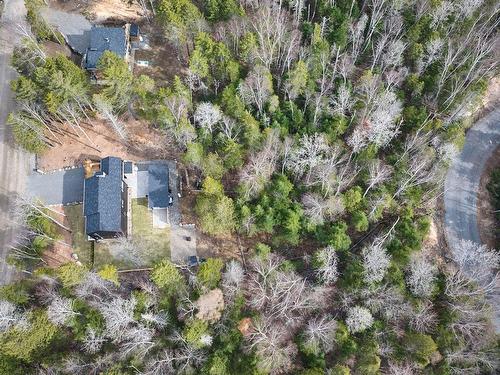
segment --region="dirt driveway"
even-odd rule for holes
[[[161,159],[176,159],[177,155],[175,146],[170,144],[165,134],[158,130],[151,128],[145,121],[138,121],[128,118],[123,118],[129,137],[126,141],[121,140],[103,120],[92,120],[92,125],[82,124],[93,144],[82,135],[78,138],[71,129],[67,129],[67,134],[59,138],[63,144],[47,150],[38,160],[38,169],[48,171],[82,164],[84,159],[99,160],[108,156],[115,156],[127,160],[135,161]]]

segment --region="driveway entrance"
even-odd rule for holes
[[[76,168],[66,170],[47,173],[48,174],[33,173],[28,176],[26,194],[31,198],[39,198],[45,205],[64,205],[83,202],[83,193],[84,173],[83,168]]]

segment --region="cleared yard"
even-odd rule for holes
[[[64,209],[69,226],[72,230],[71,236],[72,240],[73,251],[77,254],[80,262],[87,265],[91,265],[92,261],[92,251],[91,242],[87,240],[85,233],[83,212],[83,208],[81,204],[75,205],[65,206]]]
[[[170,259],[170,228],[153,228],[153,214],[148,208],[148,202],[147,198],[140,198],[131,200],[132,210],[132,234],[128,240],[98,242],[95,251],[95,267],[98,268],[103,265],[110,263],[115,265],[120,269],[124,269],[149,266],[162,259]]]

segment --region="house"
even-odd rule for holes
[[[89,42],[82,60],[82,65],[86,70],[95,71],[100,58],[105,51],[110,51],[114,53],[128,61],[131,55],[130,35],[131,29],[130,24],[127,24],[123,27],[112,27],[94,26],[90,29]],[[138,37],[139,29],[134,27],[133,33]]]
[[[85,232],[90,240],[102,240],[128,236],[131,229],[131,215],[130,200],[134,198],[148,198],[148,207],[152,212],[154,218],[162,223],[166,221],[167,208],[172,202],[169,191],[169,173],[167,164],[155,162],[136,164],[130,161],[125,161],[116,157],[106,157],[98,163],[84,163],[85,170],[83,209],[85,224]],[[97,166],[96,171],[93,166]]]
[[[85,232],[92,239],[97,240],[115,238],[127,235],[127,213],[128,201],[127,186],[123,179],[123,163],[121,159],[116,157],[107,157],[101,160],[99,171],[95,172],[93,176],[84,180],[84,194],[83,207],[85,222]]]

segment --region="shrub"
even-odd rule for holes
[[[167,260],[163,260],[155,266],[152,272],[151,277],[152,281],[160,288],[169,295],[177,294],[179,287],[183,286],[184,281],[183,277],[179,271],[171,261]]]
[[[369,227],[369,222],[367,217],[365,213],[361,211],[356,211],[352,216],[351,222],[357,232],[365,232]]]
[[[424,334],[414,333],[405,335],[404,342],[407,351],[412,358],[422,367],[428,366],[432,354],[437,351],[437,346],[433,339],[429,336]]]
[[[119,285],[118,275],[116,266],[109,264],[107,264],[103,266],[103,268],[97,273],[105,280],[112,281],[115,285]]]
[[[219,258],[209,258],[207,261],[200,265],[197,275],[198,280],[201,285],[209,289],[213,289],[217,287],[219,282],[221,278],[221,272],[223,265],[223,261]]]
[[[208,326],[208,322],[198,319],[193,319],[188,321],[184,329],[184,333],[183,334],[187,342],[191,344],[196,348],[200,348],[211,345],[211,341],[212,337],[209,335]]]
[[[64,287],[72,287],[78,285],[83,279],[88,271],[86,267],[77,264],[72,262],[64,265],[58,268],[56,272],[58,277],[61,281]]]

